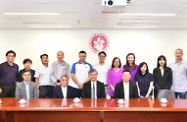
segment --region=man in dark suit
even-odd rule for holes
[[[127,99],[132,98],[138,98],[138,93],[136,84],[135,84],[131,82],[130,81],[131,75],[129,71],[128,70],[124,70],[122,74],[122,77],[123,81],[122,81],[117,84],[116,85],[114,95],[115,98],[123,98]]]
[[[75,94],[74,96],[74,88],[70,86],[68,86],[69,78],[67,75],[63,75],[65,76],[62,76],[60,81],[61,85],[62,86],[57,86],[54,88],[53,95],[54,98],[74,98]]]
[[[105,89],[105,88],[104,84],[98,81],[97,80],[98,73],[97,70],[93,69],[89,71],[89,73],[90,81],[87,82],[83,84],[82,93],[81,97],[84,98],[106,98]]]

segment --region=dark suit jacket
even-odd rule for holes
[[[117,83],[115,88],[114,97],[117,98],[124,98],[124,90],[123,81],[122,81],[118,83]],[[140,98],[138,96],[138,92],[136,84],[135,84],[130,81],[129,84],[129,98]]]
[[[20,70],[18,77],[18,81],[20,82],[23,81],[22,74],[25,69],[21,69],[23,70]],[[35,71],[31,69],[30,68],[31,76],[31,81],[35,82],[35,76],[34,78],[35,72]]]
[[[161,72],[162,71],[158,68],[155,68],[153,71],[154,80],[155,92],[156,94],[159,90],[164,89],[170,89],[170,88],[172,84],[172,73],[171,68],[167,67],[166,67],[164,71],[164,75],[162,77]]]
[[[54,88],[53,93],[53,97],[56,98],[64,98],[62,91],[62,90],[61,86],[57,86],[55,87]],[[70,86],[67,86],[67,98],[74,98],[74,88]]]
[[[84,98],[91,98],[91,81],[90,81],[86,83],[85,82],[82,89],[82,93],[81,97]],[[97,82],[97,98],[106,98],[105,88],[104,84],[98,81]]]
[[[172,73],[171,68],[167,67],[166,67],[164,71],[164,75],[162,77],[161,72],[162,71],[158,68],[156,68],[153,70],[154,82],[155,89],[159,90],[162,89],[170,89],[170,88],[172,84]]]

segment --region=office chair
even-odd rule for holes
[[[162,89],[164,90],[160,90],[158,93],[157,97],[158,99],[163,98],[171,99],[175,99],[175,95],[173,91],[166,89]]]

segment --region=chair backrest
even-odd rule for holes
[[[173,91],[165,89],[162,89],[164,90],[160,90],[158,93],[157,99],[158,97],[158,99],[162,98],[166,98],[169,99],[167,98],[174,99],[175,99],[175,95]]]

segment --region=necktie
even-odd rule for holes
[[[93,96],[92,96],[95,100],[95,87],[93,83]]]

